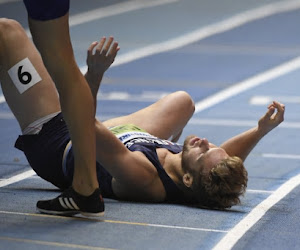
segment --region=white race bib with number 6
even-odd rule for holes
[[[8,70],[8,73],[19,92],[21,94],[31,87],[37,83],[42,80],[40,76],[28,58],[26,58],[21,61]]]

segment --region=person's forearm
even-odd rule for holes
[[[258,142],[267,134],[281,123],[284,119],[285,105],[278,102],[274,101],[269,105],[268,104],[268,109],[266,113],[260,118],[258,122],[258,126],[251,129],[224,142],[221,146],[231,156],[238,156],[244,161],[248,155]]]
[[[96,110],[97,104],[97,95],[103,76],[103,74],[93,74],[92,72],[88,71],[84,74],[85,78],[88,83],[93,97],[95,110]]]
[[[241,158],[244,161],[252,150],[257,144],[265,135],[265,133],[261,131],[258,127],[254,127],[254,128],[248,130],[236,136],[235,136],[228,140],[224,142],[221,146],[230,156],[237,156]]]
[[[119,50],[118,44],[117,42],[113,42],[114,38],[110,36],[107,40],[106,37],[102,37],[99,42],[92,42],[89,47],[87,51],[87,63],[88,69],[85,75],[85,78],[90,88],[93,98],[95,110],[97,105],[97,95],[103,76],[105,72],[110,66],[113,62]]]

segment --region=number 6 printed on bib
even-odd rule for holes
[[[25,58],[8,70],[8,73],[19,92],[21,94],[27,90],[34,85],[42,80],[40,76],[28,58]]]

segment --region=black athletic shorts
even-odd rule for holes
[[[24,152],[28,161],[32,168],[37,174],[37,175],[61,189],[65,189],[72,185],[74,169],[74,156],[72,147],[67,155],[64,169],[62,165],[63,154],[67,144],[69,143],[70,139],[69,131],[61,113],[59,114],[43,125],[42,129],[37,135],[20,135],[16,141],[15,146],[17,148]],[[112,177],[97,161],[96,165],[97,177],[102,193],[103,197],[112,198],[116,198],[113,192],[111,183],[112,181]]]
[[[23,151],[30,165],[37,174],[42,178],[50,182],[56,186],[62,189],[68,188],[71,184],[71,180],[65,177],[62,170],[62,160],[64,151],[67,144],[70,140],[70,136],[65,122],[63,118],[62,113],[60,113],[42,126],[42,130],[38,134],[30,135],[20,135],[16,141],[15,147]]]

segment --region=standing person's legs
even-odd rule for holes
[[[64,16],[50,20],[44,21],[34,20],[29,17],[30,28],[34,42],[41,54],[46,67],[54,81],[59,92],[62,111],[68,125],[70,132],[75,155],[75,169],[73,186],[75,190],[84,195],[90,195],[98,186],[95,169],[95,160],[94,109],[92,97],[90,90],[75,61],[69,35],[68,16],[68,12]],[[32,4],[48,4],[43,1],[25,1],[31,3],[26,7],[30,9]],[[54,4],[58,1],[53,1]],[[64,2],[64,0],[58,0]]]
[[[75,191],[81,195],[88,196],[98,189],[98,183],[96,173],[96,159],[95,152],[96,148],[95,141],[95,112],[91,92],[85,79],[76,64],[70,39],[68,19],[69,0],[49,0],[45,1],[35,0],[24,0],[29,16],[29,22],[30,28],[34,42],[41,54],[46,67],[55,83],[60,96],[60,102],[63,114],[68,126],[72,140],[75,159],[75,168],[72,187]],[[46,212],[47,208],[42,211]]]

